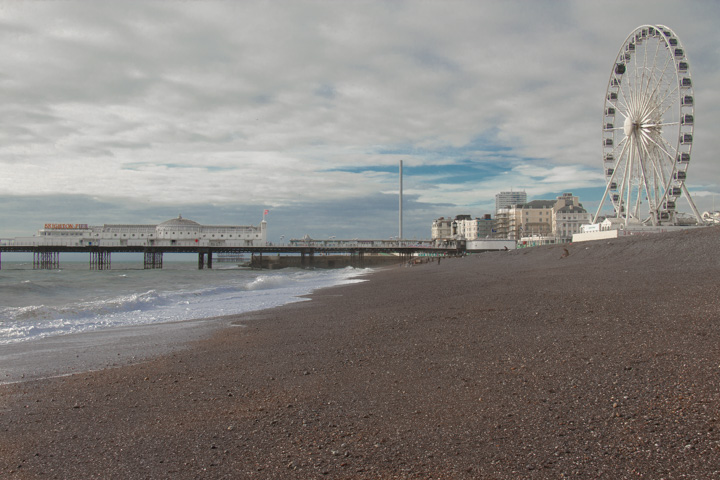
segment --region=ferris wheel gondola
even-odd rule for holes
[[[617,217],[625,220],[626,226],[630,221],[653,225],[677,224],[677,202],[682,197],[686,199],[699,223],[702,219],[685,185],[692,152],[695,118],[694,113],[695,99],[687,54],[677,35],[669,27],[645,25],[637,28],[626,38],[615,59],[607,86],[602,119],[602,158],[606,187],[604,195],[594,219],[595,224],[606,200],[610,201]]]

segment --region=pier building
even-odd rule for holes
[[[156,247],[169,246],[259,247],[267,245],[267,224],[264,219],[259,226],[217,225],[204,225],[179,216],[156,225],[130,224],[105,224],[101,226],[94,226],[83,224],[47,223],[34,236],[15,238],[16,242],[25,245],[50,246],[105,246],[109,247],[138,246]]]

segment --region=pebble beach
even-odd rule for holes
[[[53,378],[35,379],[0,386],[0,479],[48,478],[177,479],[215,478],[444,479],[720,478],[720,226],[669,233],[628,236],[617,239],[480,254],[417,265],[384,268],[367,276],[365,282],[315,291],[309,301],[217,320],[222,327],[179,350],[165,351],[137,363]]]

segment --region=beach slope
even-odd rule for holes
[[[407,267],[393,267],[370,275],[367,282],[318,291],[311,300],[231,319],[234,325],[188,348],[138,364],[63,377],[0,386],[0,478],[410,478],[720,478],[720,228],[710,227],[674,233],[630,237],[569,245],[567,258],[561,245],[492,253]]]

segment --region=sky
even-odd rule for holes
[[[403,160],[403,237],[429,239],[432,221],[440,216],[494,214],[495,193],[511,190],[526,190],[529,199],[553,199],[564,192],[577,194],[588,211],[595,213],[605,188],[601,142],[602,109],[610,72],[624,39],[639,25],[667,25],[678,34],[689,60],[696,102],[693,156],[686,184],[700,212],[720,207],[720,32],[720,2],[708,1],[316,1],[46,2],[0,0],[0,238],[31,235],[46,223],[157,223],[180,215],[203,224],[258,225],[266,209],[270,242],[300,238],[389,238],[398,235],[399,161]]]

